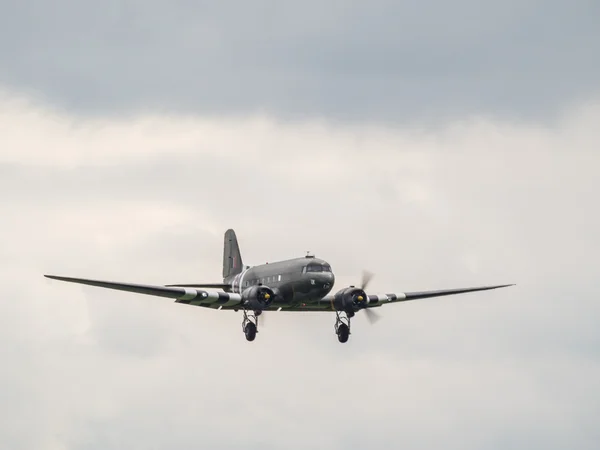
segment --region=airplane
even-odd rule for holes
[[[43,275],[51,279],[93,286],[175,299],[179,303],[221,310],[243,311],[242,329],[248,341],[254,341],[258,330],[259,316],[265,311],[327,311],[336,313],[334,329],[340,343],[346,343],[350,335],[351,318],[359,311],[364,311],[371,324],[377,320],[379,316],[371,309],[393,303],[509,287],[511,284],[455,289],[381,294],[366,294],[366,288],[373,274],[364,273],[361,285],[342,288],[334,294],[330,294],[334,285],[335,277],[330,264],[309,253],[305,256],[251,267],[244,265],[235,231],[229,228],[224,234],[223,268],[223,283],[148,285],[95,280],[49,275]]]

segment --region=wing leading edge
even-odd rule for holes
[[[461,294],[466,293],[489,290],[514,286],[514,284],[505,284],[499,285],[454,289],[425,291],[398,293],[376,294],[368,294],[368,303],[367,308],[378,307],[387,304],[427,298]],[[331,302],[334,296],[330,294],[322,299],[317,304],[312,304],[308,303],[284,310],[293,311],[324,311],[333,309]]]
[[[48,275],[43,275],[47,278],[62,281],[116,290],[175,299],[176,302],[211,307],[230,307],[241,303],[241,296],[237,294],[204,290],[187,287],[176,287],[138,284],[96,280]]]
[[[189,286],[184,287],[174,285],[160,286],[86,279],[48,275],[43,275],[47,278],[62,281],[110,289],[174,299],[178,303],[182,303],[206,307],[231,309],[242,303],[240,294],[199,289]],[[381,294],[369,294],[367,308],[378,307],[386,304],[428,298],[452,295],[489,290],[514,286],[514,284],[453,289]],[[321,311],[332,310],[332,294],[320,299],[317,304],[308,303],[291,307],[284,307],[283,310],[290,311]],[[207,285],[200,286],[213,287],[221,286],[219,284]]]
[[[378,306],[388,303],[414,300],[428,298],[460,294],[481,291],[490,290],[514,286],[514,284],[507,284],[503,285],[476,287],[441,290],[423,291],[389,294],[368,295],[369,299],[369,307]]]

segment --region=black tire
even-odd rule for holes
[[[337,331],[338,338],[339,342],[344,343],[348,341],[349,336],[350,332],[349,331],[349,327],[345,324],[340,324]]]
[[[248,341],[252,341],[256,338],[257,329],[255,324],[251,322],[250,322],[245,326],[245,330],[244,330],[246,338]]]

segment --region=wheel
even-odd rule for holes
[[[346,324],[340,324],[337,331],[338,338],[339,342],[343,343],[347,342],[350,333],[349,328]]]
[[[257,331],[255,323],[249,322],[250,323],[246,324],[244,332],[245,332],[246,339],[249,341],[253,341],[255,339]]]

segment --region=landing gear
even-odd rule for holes
[[[248,313],[244,308],[243,312],[244,318],[243,316],[242,328],[246,338],[249,341],[253,341],[256,336],[258,325],[258,318],[263,311],[256,311]]]
[[[347,313],[343,311],[336,311],[336,322],[334,327],[340,343],[344,343],[347,342],[350,334],[350,320],[354,315],[354,313]]]
[[[257,328],[255,324],[251,322],[249,322],[245,325],[244,330],[244,332],[247,340],[249,341],[253,341],[255,339],[257,331]]]

